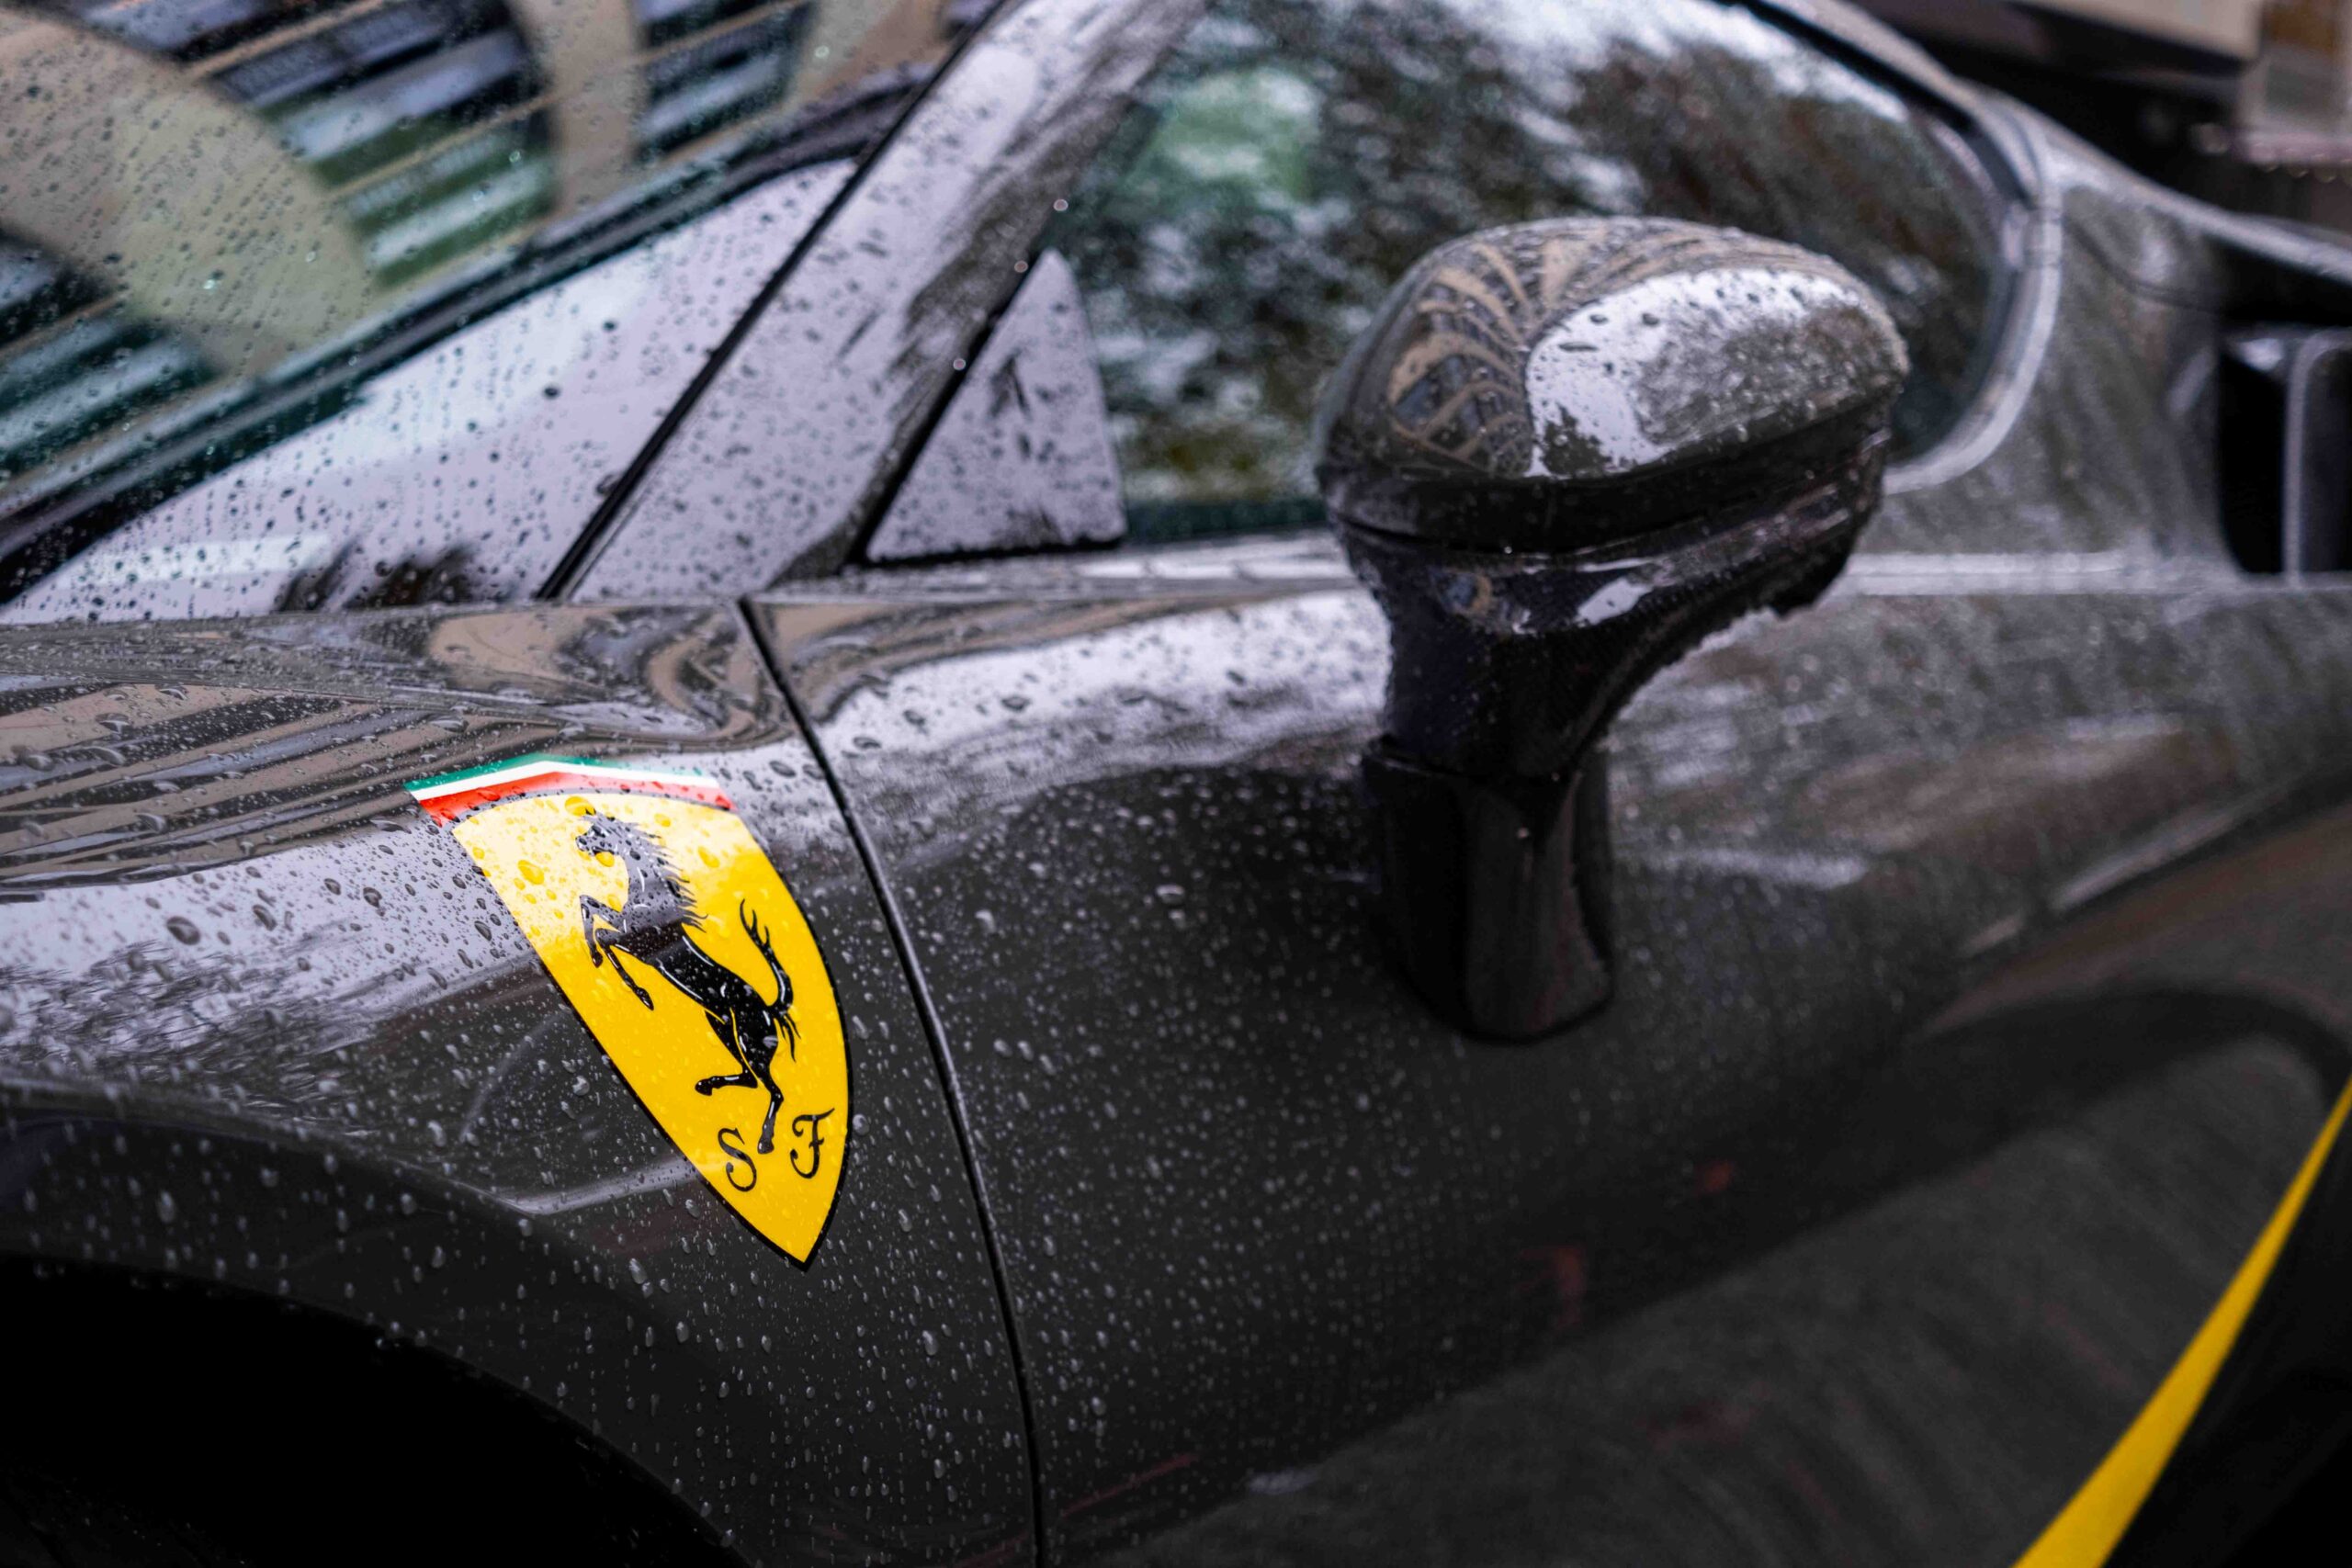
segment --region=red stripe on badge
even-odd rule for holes
[[[602,792],[659,795],[732,810],[731,798],[713,783],[675,775],[631,773],[623,770],[554,766],[503,777],[455,783],[438,789],[418,788],[412,792],[421,808],[438,822],[447,825],[480,808],[518,796],[550,794]]]

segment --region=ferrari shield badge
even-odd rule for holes
[[[629,1088],[717,1193],[764,1237],[804,1264],[818,1244],[834,1202],[849,1122],[849,1071],[838,1004],[812,932],[780,876],[718,787],[707,778],[571,760],[530,759],[410,784],[413,797],[460,841]]]

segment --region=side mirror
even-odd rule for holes
[[[1385,922],[1413,984],[1442,1014],[1476,1033],[1524,1040],[1598,1008],[1610,996],[1604,727],[1647,678],[1747,610],[1808,604],[1834,581],[1881,493],[1891,406],[1908,369],[1901,340],[1870,289],[1824,257],[1735,231],[1651,220],[1563,220],[1495,230],[1438,248],[1396,286],[1326,391],[1317,421],[1317,479],[1350,557],[1388,614],[1393,652],[1384,736],[1363,762],[1379,811]]]

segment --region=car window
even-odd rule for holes
[[[1673,216],[1785,239],[1834,256],[1881,292],[1907,341],[1916,368],[1895,413],[1898,452],[1921,451],[1952,423],[1971,394],[1997,290],[2000,214],[1980,166],[1954,130],[1896,93],[1742,9],[1694,0],[1222,0],[1148,85],[1137,108],[1079,187],[1051,237],[1080,277],[1121,458],[1131,538],[1163,538],[1301,525],[1320,517],[1306,456],[1311,412],[1322,384],[1392,284],[1436,244],[1497,224],[1587,213]]]
[[[163,547],[212,570],[242,550],[262,559],[296,534],[323,602],[347,602],[355,581],[431,581],[441,593],[536,588],[509,566],[587,521],[578,495],[512,480],[492,506],[452,495],[449,476],[493,460],[472,436],[548,422],[539,401],[574,395],[586,367],[601,376],[596,479],[660,422],[691,345],[710,346],[781,259],[774,243],[792,223],[763,185],[805,168],[850,165],[987,6],[965,0],[43,0],[0,16],[0,594],[15,594],[111,539],[117,558],[82,572],[76,613],[171,613],[91,598]],[[336,503],[355,470],[383,453],[403,453],[414,465],[405,496],[378,483],[366,506]],[[594,310],[588,332],[654,337],[640,366],[569,341],[575,316]],[[361,559],[363,516],[398,536],[400,547]],[[243,476],[196,504],[189,487]],[[473,564],[457,576],[432,565],[455,552]],[[119,536],[145,516],[147,539]]]
[[[359,385],[344,408],[132,516],[0,605],[0,623],[197,617],[368,605],[503,601],[533,594],[549,580],[587,519],[707,357],[850,176],[849,161],[837,160],[766,183],[682,228],[536,291]]]

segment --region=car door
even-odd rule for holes
[[[616,595],[631,573],[819,576],[854,558],[933,564],[778,588],[760,607],[764,637],[842,789],[926,999],[967,1129],[1029,1381],[1048,1551],[1087,1559],[1221,1509],[1145,1555],[1344,1552],[1374,1542],[1574,1543],[1603,1560],[2014,1561],[2096,1515],[2128,1525],[2183,1430],[2124,1446],[2188,1348],[2239,1331],[2210,1313],[2296,1194],[2342,1081],[2334,972],[2341,911],[2286,863],[2333,863],[2346,603],[2334,584],[2250,577],[2236,563],[2218,488],[2215,345],[2232,316],[2338,310],[2343,261],[2150,196],[2031,120],[1975,100],[1851,19],[1736,6],[1563,9],[1560,36],[1476,6],[1216,9],[1150,76],[1109,14],[1029,7],[966,57],[975,77],[1034,87],[969,148],[950,132],[871,175],[877,205],[676,434],[583,592]],[[1568,107],[1523,133],[1585,157],[1587,190],[1494,177],[1509,201],[1713,202],[1683,216],[1779,221],[1910,299],[1917,381],[1888,503],[1840,589],[1815,610],[1744,626],[1659,680],[1617,724],[1611,820],[1623,989],[1600,1018],[1527,1049],[1462,1037],[1400,984],[1374,935],[1370,813],[1354,772],[1378,731],[1385,630],[1327,546],[1278,535],[1317,516],[1304,469],[1306,402],[1377,293],[1319,273],[1297,307],[1282,286],[1385,223],[1408,262],[1423,212],[1317,202],[1351,151],[1454,135],[1443,115],[1550,48]],[[1096,336],[1128,545],[1098,557],[938,562],[1038,542],[985,483],[894,537],[899,505],[991,374],[987,301],[1024,330],[1074,289]],[[1334,58],[1265,17],[1369,34],[1354,62],[1431,95],[1423,120],[1317,76]],[[1815,161],[1735,156],[1757,94],[1774,94]],[[1347,1442],[1551,1346],[1541,1370],[1442,1416]],[[742,524],[718,558],[663,550],[664,528],[716,511]],[[1051,104],[1059,80],[1085,97],[1130,83],[1152,124]],[[836,395],[873,419],[845,452],[810,447]],[[1927,175],[1900,194],[1854,188],[1891,143]],[[1611,116],[1665,171],[1602,158]],[[856,271],[860,252],[922,264],[887,286]],[[2195,1548],[2151,1525],[2131,1541],[2146,1561]],[[1186,549],[1166,540],[1272,527],[1277,537]],[[1053,51],[1091,25],[1120,41],[1077,60]],[[946,243],[925,214],[978,213]],[[1534,217],[1508,204],[1434,222]]]

